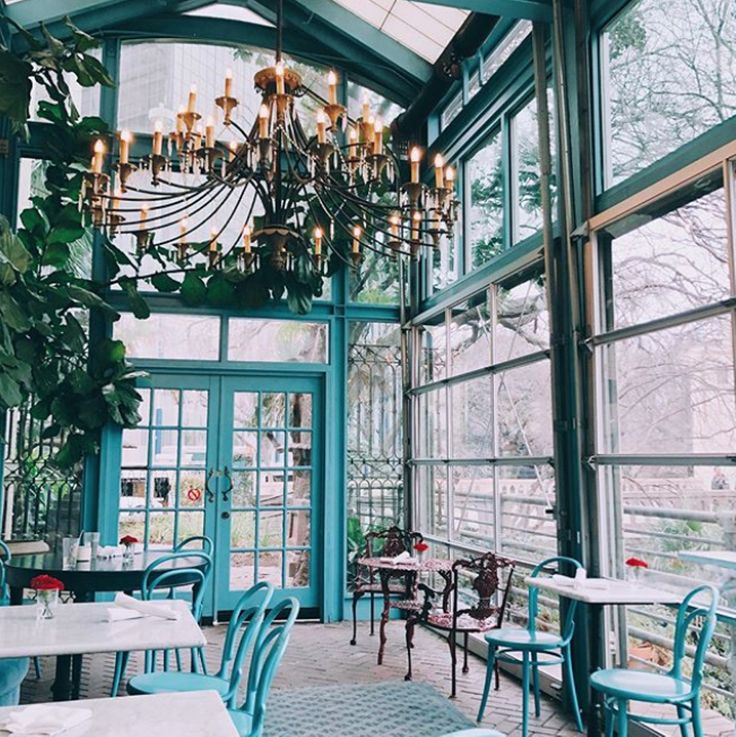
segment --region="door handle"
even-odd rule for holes
[[[215,475],[217,469],[211,468],[208,473],[205,483],[205,488],[206,492],[207,502],[211,503],[215,501],[215,493],[212,489],[210,485],[211,480]]]
[[[225,479],[226,484],[226,488],[222,489],[222,502],[228,502],[230,493],[233,488],[233,484],[232,477],[230,471],[226,465],[223,471],[223,475]]]

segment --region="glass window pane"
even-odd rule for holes
[[[491,377],[485,376],[451,386],[452,404],[452,458],[480,458],[487,459],[493,457],[493,422]]]
[[[286,435],[284,432],[273,432],[269,431],[260,433],[260,467],[283,467],[285,463]]]
[[[176,427],[179,423],[179,414],[180,392],[178,389],[162,389],[157,388],[153,390],[154,397],[151,424],[154,426],[172,426]]]
[[[496,375],[496,407],[498,427],[498,451],[501,456],[537,456],[552,455],[553,449],[551,382],[549,361],[545,359],[528,365],[508,370]]]
[[[256,432],[233,432],[233,465],[237,467],[252,467],[256,466],[256,462],[258,446],[258,437]]]
[[[451,317],[449,327],[449,333],[452,367],[452,374],[456,375],[489,366],[491,362],[491,339],[492,323],[491,308],[489,304],[488,292],[485,290],[467,302],[457,305],[451,309]]]
[[[310,428],[312,425],[312,393],[290,393],[288,400],[289,403],[288,408],[289,413],[288,422],[289,427],[294,428]]]
[[[431,250],[431,289],[433,293],[453,284],[460,276],[462,259],[462,233],[463,229],[462,220],[462,207],[458,207],[458,218],[453,227],[452,238],[444,233],[440,238],[438,247]]]
[[[258,581],[267,581],[277,588],[282,586],[282,552],[261,552],[258,556]]]
[[[448,513],[448,467],[442,465],[422,466],[417,467],[418,518],[419,528],[423,533],[432,535],[442,538],[446,538],[448,533],[447,521]]]
[[[715,302],[730,294],[726,201],[723,189],[718,189],[662,215],[658,213],[668,205],[658,205],[659,212],[643,211],[607,228],[605,233],[599,234],[599,242],[604,258],[610,252],[611,286],[613,294],[613,322],[608,329],[632,325]]]
[[[420,394],[417,398],[418,422],[418,428],[419,436],[417,440],[418,458],[445,458],[447,454],[447,434],[446,387],[442,388]]]
[[[180,542],[190,537],[201,536],[204,534],[204,513],[200,511],[194,512],[190,511],[179,512],[177,520],[178,524],[177,541]]]
[[[309,586],[310,580],[310,576],[309,572],[310,566],[310,550],[301,550],[297,551],[287,551],[287,566],[285,588],[297,588]]]
[[[233,507],[242,507],[255,505],[256,501],[256,471],[249,471],[245,472],[232,472],[233,489],[232,494],[232,501]]]
[[[328,359],[327,349],[328,337],[328,323],[313,323],[294,320],[271,320],[232,318],[229,323],[228,359],[233,361],[326,363]]]
[[[245,590],[249,588],[254,584],[255,580],[254,570],[255,566],[255,554],[251,552],[249,553],[236,553],[230,555],[230,566],[229,585],[231,590]]]
[[[234,408],[234,426],[240,428],[256,428],[258,425],[258,393],[244,392],[235,392],[233,396]]]
[[[420,383],[428,383],[445,377],[447,370],[447,347],[446,342],[447,336],[444,313],[440,313],[427,324],[423,325],[419,328],[420,351]]]
[[[160,358],[194,360],[219,360],[220,322],[219,317],[158,313],[153,313],[147,320],[140,320],[130,313],[122,313],[120,320],[113,325],[113,336],[125,342],[128,358]]]
[[[285,411],[286,407],[286,395],[283,393],[277,393],[265,392],[261,394],[261,416],[260,423],[262,428],[284,428],[286,425]]]
[[[179,499],[178,503],[180,507],[203,507],[205,499],[205,471],[184,470],[180,472],[179,489]]]
[[[555,504],[554,471],[550,465],[524,465],[520,466],[497,466],[498,479],[497,492],[500,497],[500,509],[499,552],[523,560],[538,563],[541,558],[556,554],[557,550],[556,524],[553,512]]]
[[[147,466],[148,458],[148,429],[124,429],[122,433],[122,466],[127,467],[143,467]]]
[[[494,330],[494,363],[500,363],[549,348],[549,316],[547,308],[544,277],[539,276],[519,283],[510,282],[496,286],[496,324]]]
[[[599,349],[600,357],[604,364],[606,413],[603,442],[605,451],[619,453],[731,453],[736,445],[736,426],[731,321],[730,316],[721,316],[619,341]]]
[[[309,510],[291,510],[288,512],[287,527],[287,539],[286,544],[291,547],[302,546],[310,546],[310,514]]]
[[[148,543],[147,547],[155,549],[171,549],[174,544],[174,535],[175,513],[173,512],[152,512],[149,516]]]
[[[453,487],[453,539],[477,547],[489,550],[494,549],[495,539],[494,523],[495,513],[493,466],[453,466],[450,470]]]
[[[605,89],[604,95],[605,139],[607,151],[607,183],[613,184],[631,175],[736,113],[736,48],[732,42],[736,35],[736,16],[731,2],[695,2],[679,0],[663,3],[659,0],[642,0],[629,4],[607,27],[602,35],[602,61]]]
[[[311,502],[311,471],[307,470],[290,470],[287,477],[286,504],[290,506],[309,506]]]
[[[468,210],[471,257],[471,268],[475,268],[485,263],[502,251],[503,245],[503,184],[502,151],[500,131],[493,133],[486,144],[467,161],[466,172],[469,189],[469,206]]]
[[[152,446],[151,455],[151,465],[161,467],[172,467],[177,465],[178,455],[178,447],[179,433],[174,430],[162,430],[156,429],[151,431],[151,441]]]
[[[180,465],[185,466],[204,466],[206,462],[207,444],[207,432],[204,430],[184,430],[181,434],[181,454]]]
[[[231,535],[230,544],[232,548],[253,548],[255,545],[255,512],[238,512],[236,511],[231,513]]]
[[[182,418],[181,423],[183,427],[206,427],[207,423],[208,395],[208,391],[194,391],[186,390],[182,392]]]

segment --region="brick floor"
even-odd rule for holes
[[[369,637],[367,625],[362,625],[355,648],[349,645],[350,627],[348,623],[328,624],[300,623],[295,626],[285,658],[275,681],[274,688],[289,689],[302,687],[348,683],[376,682],[389,679],[403,679],[406,668],[406,659],[403,647],[403,627],[396,621],[389,626],[389,641],[383,666],[376,665],[377,637]],[[449,654],[446,642],[430,632],[420,629],[416,633],[414,655],[414,680],[432,684],[439,692],[449,694]],[[511,737],[520,737],[520,713],[521,691],[517,681],[502,674],[500,691],[492,693],[483,724],[497,729]],[[89,698],[107,696],[112,679],[114,657],[105,655],[85,657],[82,678],[82,696]],[[485,670],[483,660],[470,655],[470,673],[463,675],[458,668],[458,696],[454,704],[473,720],[478,708]],[[541,719],[530,718],[530,736],[535,737],[571,736],[578,734],[553,699],[543,697]],[[54,661],[43,658],[41,680],[37,681],[31,672],[22,687],[22,699],[24,703],[49,700]],[[205,629],[208,640],[207,657],[213,671],[219,658],[220,648],[225,629],[224,625]],[[140,660],[132,661],[128,673],[135,673],[140,666]],[[324,733],[328,735],[340,733],[325,726]]]

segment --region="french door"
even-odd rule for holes
[[[142,424],[123,433],[118,534],[132,533],[150,548],[170,549],[190,535],[207,534],[214,542],[214,574],[205,612],[213,615],[232,610],[243,591],[259,581],[270,581],[276,589],[274,603],[284,596],[296,596],[304,609],[319,611],[321,587],[320,573],[322,500],[322,439],[324,410],[321,378],[295,375],[203,376],[152,374],[143,391]]]

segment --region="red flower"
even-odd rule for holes
[[[649,566],[647,562],[641,559],[635,557],[631,557],[625,561],[625,564],[630,567],[637,568],[648,568]]]
[[[30,582],[30,587],[36,590],[41,590],[45,591],[50,590],[55,590],[62,591],[64,588],[64,584],[59,580],[47,574],[42,574],[34,577]]]
[[[138,543],[140,541],[135,537],[130,535],[126,535],[120,539],[119,544],[124,545],[130,545]]]
[[[420,553],[422,553],[428,550],[429,549],[429,545],[423,542],[417,542],[414,546],[414,550]]]

